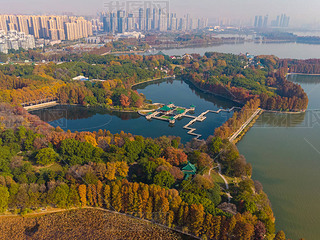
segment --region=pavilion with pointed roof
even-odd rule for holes
[[[186,165],[181,169],[184,174],[184,179],[186,179],[191,175],[195,175],[197,170],[195,166],[195,165],[192,164],[188,161]]]

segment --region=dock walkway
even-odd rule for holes
[[[174,124],[177,118],[178,119],[184,117],[191,118],[191,119],[183,128],[188,130],[188,134],[196,137],[194,139],[198,139],[203,135],[195,133],[196,129],[197,128],[191,128],[190,126],[196,122],[201,122],[205,120],[206,118],[205,114],[212,113],[218,114],[221,112],[231,112],[235,110],[236,109],[240,109],[237,107],[233,107],[227,110],[223,109],[215,110],[207,110],[203,112],[198,116],[189,115],[188,113],[193,111],[196,109],[192,106],[191,108],[187,108],[176,106],[174,104],[170,104],[167,106],[169,110],[165,112],[165,115],[160,107],[156,110],[145,111],[143,112],[141,111],[138,113],[144,116],[149,120],[154,119],[165,121],[168,121],[170,124]],[[181,111],[182,110],[184,111],[179,114],[174,115],[177,111]]]

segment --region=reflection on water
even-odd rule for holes
[[[52,122],[64,118],[68,120],[86,119],[98,114],[101,115],[108,115],[117,117],[121,119],[121,120],[125,120],[136,119],[140,117],[138,113],[134,112],[132,113],[128,113],[108,110],[103,108],[86,107],[82,106],[74,105],[59,105],[50,108],[37,110],[31,112],[31,113],[40,117],[43,121],[48,122]]]
[[[312,114],[311,112],[307,112],[296,114],[273,113],[266,112],[265,111],[259,118],[256,122],[254,127],[296,127],[298,126],[303,127],[306,116],[308,116],[308,118],[312,118]]]
[[[191,120],[187,118],[178,119],[173,127],[167,121],[154,120],[148,121],[143,117],[136,113],[127,113],[112,111],[100,108],[90,108],[79,106],[57,106],[50,108],[31,112],[37,115],[43,120],[55,127],[60,126],[63,130],[80,131],[97,131],[101,129],[109,130],[113,133],[119,133],[120,131],[129,132],[136,135],[141,135],[154,138],[165,135],[169,135],[180,136],[183,143],[191,140],[193,136],[187,134],[187,130],[182,128]],[[191,85],[182,80],[170,80],[162,80],[148,83],[136,86],[136,89],[154,102],[161,103],[173,102],[178,106],[188,107],[192,104],[196,106],[195,116],[207,110],[216,110],[220,108],[227,109],[237,105],[230,101],[200,92]],[[192,126],[197,129],[195,133],[202,134],[202,139],[206,139],[213,134],[215,128],[220,126],[234,114],[231,112],[223,112],[219,114],[211,113],[206,115],[206,120],[200,123],[196,123]]]
[[[293,75],[288,75],[287,79],[294,82],[299,83],[310,83],[314,85],[316,83],[320,83],[320,75],[305,75],[291,74]]]

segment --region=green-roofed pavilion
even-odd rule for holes
[[[184,179],[186,179],[191,175],[195,175],[197,170],[195,166],[196,165],[191,164],[188,160],[188,163],[182,168],[182,172],[183,172],[185,176],[184,175]]]
[[[166,111],[166,112],[171,110],[171,108],[167,106],[164,106],[159,109],[161,111]]]

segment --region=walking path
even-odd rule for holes
[[[228,182],[224,176],[222,175],[221,170],[221,165],[222,164],[218,163],[218,167],[219,169],[218,173],[221,178],[222,178],[224,182],[226,187],[226,191],[227,192],[225,192],[228,198],[228,203],[230,203],[232,197],[229,191],[228,192],[227,190],[229,190],[229,186]]]
[[[29,110],[33,110],[37,109],[46,108],[58,105],[57,101],[53,101],[49,102],[43,103],[33,105],[25,106],[24,105],[24,109]]]
[[[254,118],[255,116],[256,118],[257,114],[259,114],[261,110],[259,107],[243,125],[242,123],[242,125],[229,139],[230,142],[233,142],[239,135],[248,125]]]
[[[187,133],[190,135],[196,136],[195,137],[195,139],[197,139],[201,137],[203,135],[194,133],[195,130],[196,132],[196,128],[194,128],[188,127],[197,121],[199,121],[201,122],[205,120],[207,118],[204,116],[210,112],[218,114],[221,112],[230,112],[239,107],[232,107],[232,108],[228,110],[222,109],[220,109],[216,111],[212,110],[208,110],[202,113],[197,117],[188,115],[184,115],[185,117],[194,118],[193,120],[192,120],[182,128],[189,130]]]

